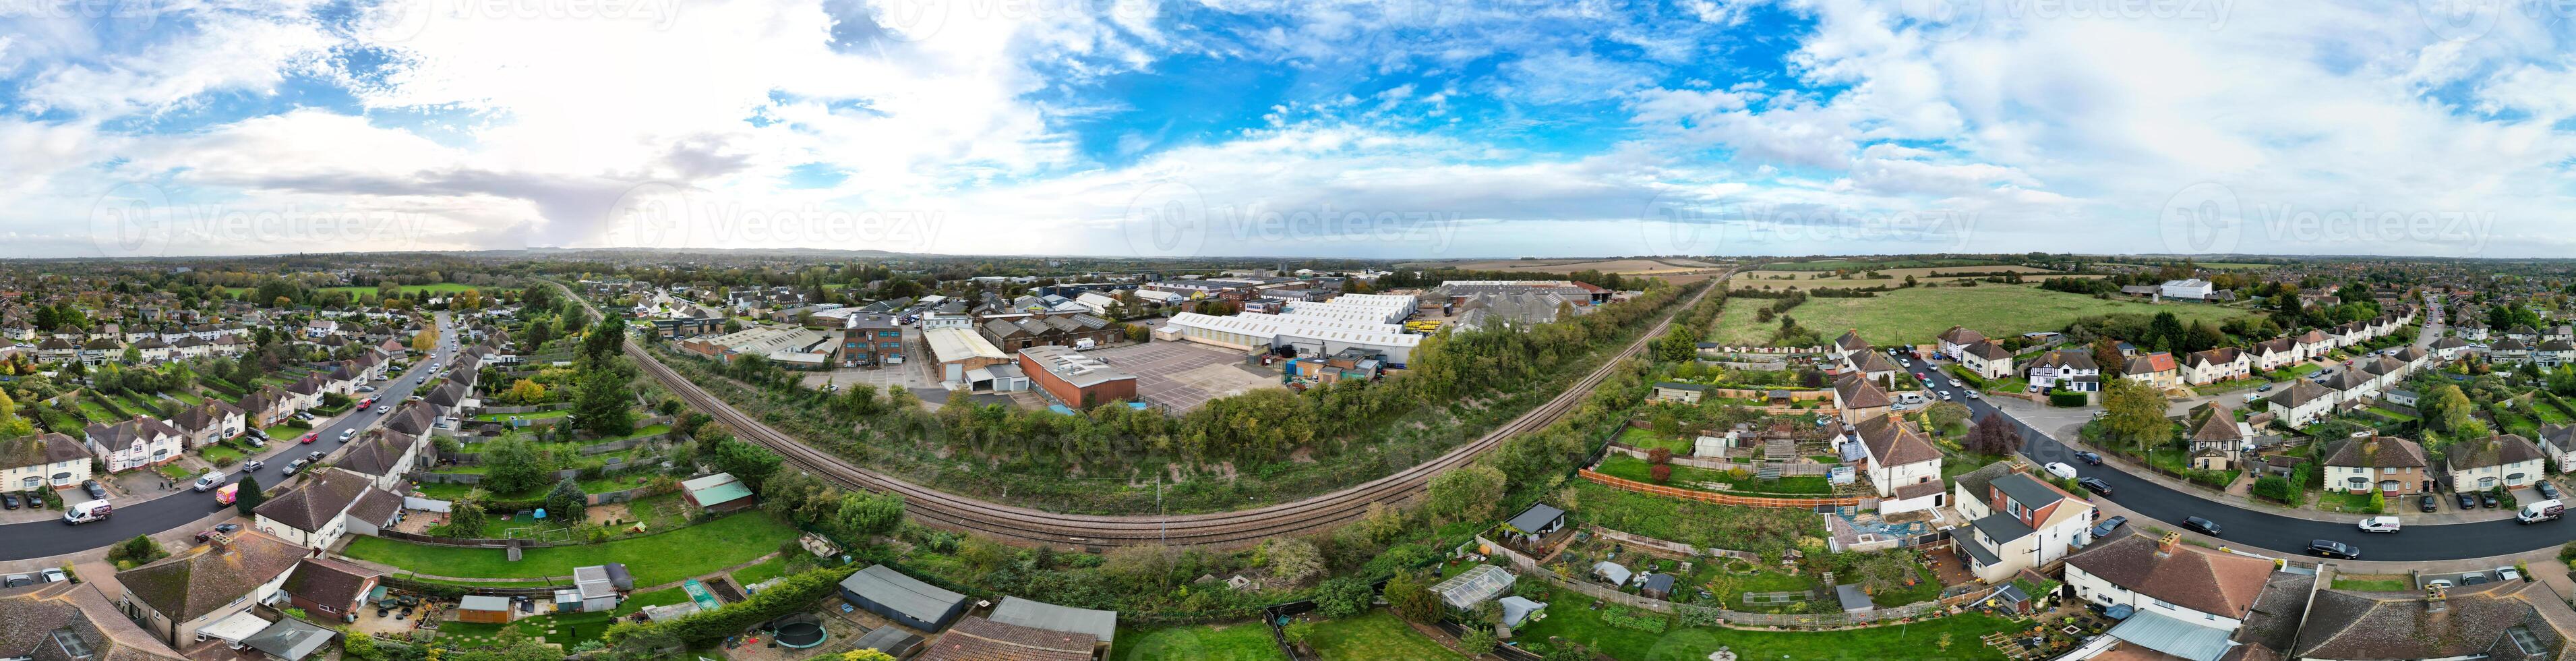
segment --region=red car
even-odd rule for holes
[[[361,401],[358,405],[359,408],[365,408],[370,407],[375,403],[376,399],[372,397]]]
[[[314,443],[318,437],[318,433],[309,433],[299,441],[299,443],[306,444]]]

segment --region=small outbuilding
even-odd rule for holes
[[[1667,574],[1656,573],[1643,576],[1640,580],[1640,595],[1649,598],[1669,600],[1675,583],[1674,576]]]
[[[935,633],[945,629],[964,613],[968,604],[965,596],[927,583],[882,565],[872,565],[840,581],[842,597],[851,604],[922,632]]]
[[[923,641],[921,637],[904,631],[896,627],[878,627],[858,637],[854,642],[854,649],[873,649],[884,653],[897,659],[907,659],[921,651]]]
[[[287,617],[280,620],[242,642],[243,646],[259,650],[272,659],[283,661],[299,661],[311,656],[324,647],[337,635],[336,631],[303,621],[297,618]]]
[[[1498,600],[1502,608],[1503,620],[1502,625],[1509,627],[1517,627],[1533,615],[1543,611],[1548,605],[1544,602],[1538,602],[1516,595],[1504,597]]]
[[[1593,575],[1612,585],[1625,585],[1633,574],[1628,568],[1607,560],[1596,563],[1592,568]]]
[[[1566,512],[1558,508],[1542,503],[1536,503],[1507,521],[1506,525],[1515,531],[1525,534],[1543,536],[1563,527]]]
[[[713,513],[731,512],[751,506],[754,502],[750,489],[730,473],[716,473],[687,480],[682,483],[684,497],[688,503],[702,511]]]
[[[1452,607],[1463,610],[1472,609],[1483,602],[1506,594],[1516,579],[1515,575],[1497,566],[1480,564],[1436,584],[1428,589]]]
[[[457,611],[458,619],[463,622],[491,624],[508,624],[511,618],[511,607],[509,598],[489,595],[467,595],[461,598]]]
[[[1873,610],[1875,606],[1870,597],[1858,584],[1842,584],[1835,587],[1837,597],[1843,610],[1848,613],[1855,613]]]
[[[1094,656],[1098,658],[1109,658],[1119,614],[1115,611],[1076,608],[1045,603],[1006,595],[987,617],[991,621],[1043,630],[1087,634],[1095,637],[1097,647]]]

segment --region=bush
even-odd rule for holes
[[[1600,616],[1605,623],[1618,627],[1654,633],[1663,632],[1669,625],[1668,619],[1660,615],[1616,606],[1605,608]]]
[[[2054,391],[2049,393],[2049,405],[2060,407],[2082,407],[2090,400],[2086,393],[2078,392]]]
[[[1668,463],[1671,457],[1672,453],[1668,448],[1658,447],[1650,450],[1647,453],[1646,459],[1649,464],[1660,465]]]
[[[2294,503],[2298,497],[2298,490],[2288,479],[2276,476],[2265,476],[2257,480],[2251,488],[2252,494],[2283,503]]]
[[[1655,464],[1650,467],[1649,474],[1651,480],[1657,483],[1663,483],[1669,481],[1672,471],[1672,467],[1667,464]]]
[[[1327,580],[1320,584],[1314,598],[1319,613],[1328,618],[1339,619],[1354,616],[1366,611],[1375,596],[1369,584],[1358,579],[1345,576]]]

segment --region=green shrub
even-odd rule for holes
[[[2081,407],[2090,400],[2085,393],[2077,392],[2053,391],[2049,393],[2049,405],[2060,407]]]
[[[2251,492],[2255,495],[2286,503],[2294,503],[2298,496],[2298,489],[2286,478],[2275,476],[2265,476],[2257,480],[2251,488]]]
[[[1662,615],[1620,607],[1605,607],[1600,616],[1605,623],[1619,627],[1654,633],[1663,632],[1669,625],[1668,619]]]

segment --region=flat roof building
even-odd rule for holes
[[[1131,401],[1136,399],[1136,377],[1115,368],[1096,358],[1063,346],[1038,346],[1022,349],[1018,355],[1021,369],[1037,389],[1043,390],[1068,406],[1085,407],[1117,401]]]

